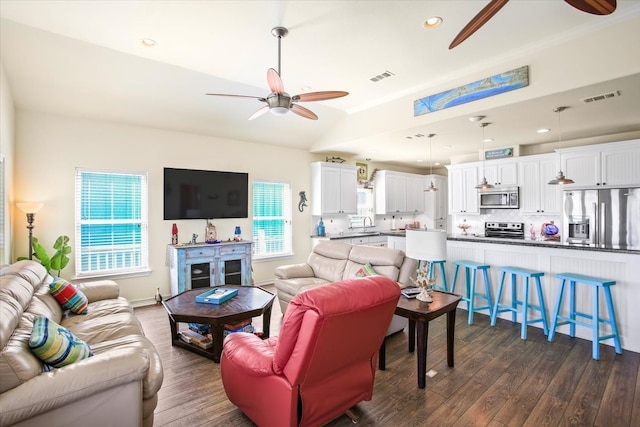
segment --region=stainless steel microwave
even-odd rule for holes
[[[519,187],[510,187],[508,188],[496,188],[478,191],[478,204],[480,209],[519,209]]]

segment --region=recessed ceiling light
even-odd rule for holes
[[[469,117],[469,121],[474,122],[478,122],[484,119],[487,116],[483,116],[477,115],[479,116],[473,116]]]
[[[422,159],[418,159],[415,161],[419,162],[423,162],[423,160]]]
[[[537,133],[546,133],[550,131],[550,129],[548,128],[542,128],[537,130]]]
[[[438,27],[442,22],[442,18],[437,16],[435,16],[428,18],[423,24],[424,28],[430,29]]]
[[[312,88],[309,86],[303,86],[302,88],[301,86],[301,91],[303,92],[307,92],[311,90]]]
[[[153,47],[157,45],[157,43],[155,40],[148,38],[143,38],[141,41],[142,45],[146,47]]]
[[[491,142],[494,140],[491,138],[487,138],[482,141],[484,142]]]

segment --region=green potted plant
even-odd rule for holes
[[[72,252],[71,248],[68,244],[70,240],[68,236],[62,235],[57,238],[53,246],[55,253],[50,258],[46,249],[39,242],[37,238],[33,237],[32,242],[32,247],[33,255],[46,269],[49,273],[53,275],[52,271],[56,273],[55,276],[60,276],[60,272],[68,265],[70,259],[68,255]],[[23,260],[28,258],[22,257],[17,260]]]

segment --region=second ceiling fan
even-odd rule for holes
[[[453,49],[473,34],[495,15],[509,0],[491,0],[489,4],[482,9],[460,32],[454,39],[448,49]],[[617,5],[615,0],[563,0],[567,3],[575,8],[587,13],[598,15],[608,15],[614,12]]]
[[[271,32],[278,40],[278,71],[270,67],[267,72],[267,82],[271,93],[265,97],[242,95],[208,93],[205,95],[250,98],[256,99],[267,104],[250,116],[249,121],[254,119],[269,111],[275,115],[283,115],[291,111],[300,116],[306,118],[313,120],[317,120],[318,116],[308,109],[297,104],[299,102],[308,102],[332,99],[346,96],[349,92],[341,91],[324,91],[305,93],[291,96],[286,91],[285,93],[280,71],[281,57],[281,39],[288,35],[288,30],[283,27],[274,27]]]

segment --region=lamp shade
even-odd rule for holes
[[[25,202],[19,202],[15,204],[17,205],[16,206],[25,213],[36,213],[42,208],[44,204],[43,203]]]
[[[425,231],[419,230],[406,230],[406,255],[411,258],[418,260],[435,261],[446,259],[446,232],[434,230]]]

